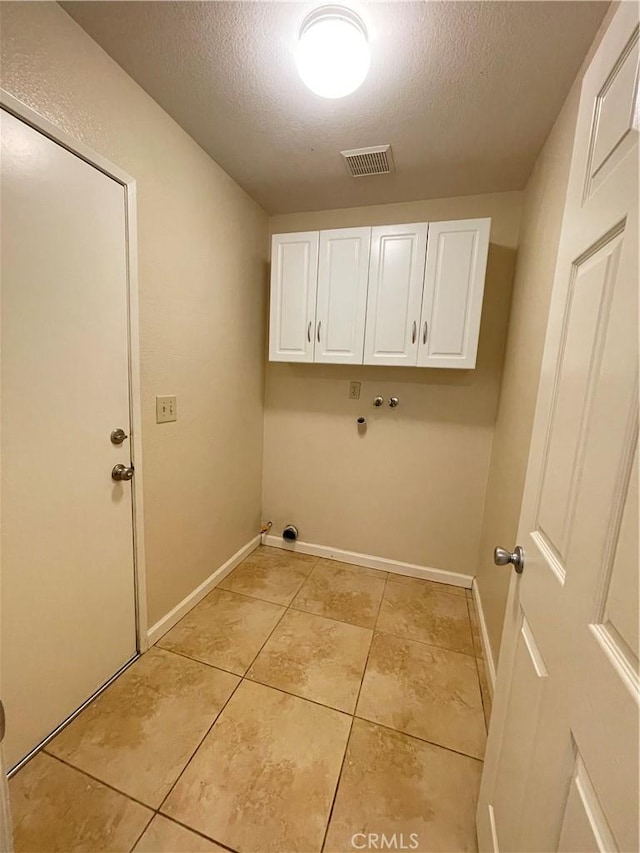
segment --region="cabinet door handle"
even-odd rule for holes
[[[320,343],[321,325],[321,321],[319,321],[317,329],[317,342]]]
[[[416,340],[417,332],[417,322],[414,320],[412,328],[412,344],[415,344]]]
[[[425,319],[424,325],[423,336],[423,345],[426,345],[428,330],[428,323]]]
[[[309,321],[308,325],[307,336],[308,342],[311,342],[311,335],[312,325],[312,321]]]

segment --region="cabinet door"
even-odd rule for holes
[[[315,361],[328,363],[363,364],[363,354],[371,231],[370,227],[320,231],[320,244],[316,324]]]
[[[424,292],[420,333],[418,366],[454,368],[475,368],[476,361],[491,219],[474,219],[469,220],[429,223]]]
[[[427,223],[416,224],[378,227],[372,229],[370,265],[365,342],[365,364],[397,365],[417,365],[418,331],[421,309],[427,236]]]
[[[272,236],[270,314],[269,360],[276,361],[312,362],[314,353],[314,337],[319,239],[319,232],[302,232],[304,233],[281,234]]]

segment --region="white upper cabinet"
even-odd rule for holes
[[[367,312],[364,353],[364,364],[415,366],[417,362],[418,344],[418,328],[420,320],[423,291],[425,260],[428,227],[426,223],[377,227],[372,229]]]
[[[319,232],[310,232],[274,235],[272,239],[269,354],[270,361],[312,362],[314,358],[314,339],[318,262]]]
[[[315,362],[349,364],[362,364],[367,300],[371,228],[350,228],[320,232],[320,245],[316,307]]]
[[[491,220],[486,219],[342,229],[273,235],[272,246],[269,359],[275,361],[394,365],[473,369],[476,362]]]
[[[491,219],[473,219],[430,223],[429,228],[418,358],[418,367],[474,368],[476,361]]]

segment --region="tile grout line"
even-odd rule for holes
[[[130,849],[130,853],[133,853],[136,847],[151,825],[157,814],[154,810],[148,822],[145,826],[141,833],[139,834],[134,843]]]
[[[346,761],[353,729],[355,722],[357,708],[365,676],[367,669],[376,628],[389,579],[388,572],[384,585],[378,606],[370,640],[364,667],[363,668],[359,686],[351,717],[351,722],[339,773],[337,779],[333,797],[327,820],[321,848],[321,851],[325,851],[329,830],[331,823]]]
[[[360,685],[354,708],[354,717],[355,717],[366,673],[369,663],[371,651],[379,620],[382,607],[386,593],[389,580],[388,576],[387,576],[377,610],[373,628],[371,640],[365,664],[360,682]]]
[[[321,853],[324,853],[329,829],[333,815],[335,805],[349,748],[349,746],[354,724],[355,718],[352,714],[349,729],[341,762],[331,803],[320,849]]]
[[[105,787],[152,812],[152,818],[155,813],[154,807],[138,799],[132,795],[99,778],[91,773],[83,769],[72,764],[68,761],[54,754],[49,752],[45,748],[40,751],[69,768],[87,777]]]
[[[166,794],[157,808],[155,813],[159,813],[181,778],[205,740],[215,725],[239,687],[242,682],[242,678],[236,675],[239,679],[232,691],[220,710],[215,716],[212,722],[199,742]]]
[[[330,620],[339,624],[346,625],[367,630],[375,630],[371,627],[353,622],[349,622],[325,615],[314,611],[302,609],[300,606],[297,607],[290,605],[286,608],[292,611]]]
[[[276,602],[256,595],[252,593],[242,592],[224,587],[222,584],[231,577],[235,571],[243,565],[241,562],[226,578],[224,578],[220,585],[211,590],[218,589],[247,597],[266,603],[287,608],[291,605],[280,601]],[[300,584],[293,594],[293,599],[295,597],[311,575],[316,567],[318,560],[312,565],[312,566],[308,574],[304,576]]]
[[[153,817],[159,816],[191,832],[208,841],[210,841],[223,848],[231,853],[237,853],[236,849],[218,840],[206,835],[199,830],[197,830],[174,817],[162,813],[156,812]]]
[[[299,694],[291,692],[291,691],[281,687],[276,687],[263,681],[261,681],[254,677],[245,676],[242,680],[273,690],[315,705],[325,709],[339,713],[349,717],[353,716],[353,712],[347,711],[343,709],[335,707]]]
[[[379,727],[403,737],[406,737],[468,759],[484,763],[484,759],[461,751],[434,741],[429,740],[421,736],[406,731],[393,728],[393,727],[375,720],[360,716],[356,714],[353,718],[363,722]]]
[[[177,656],[190,661],[241,679],[243,676],[239,673],[226,669],[218,665],[210,663],[201,659],[190,656],[185,653],[176,651],[172,649],[167,649],[158,645],[157,648],[164,652]]]
[[[418,643],[420,645],[436,649],[454,654],[462,655],[467,658],[476,659],[478,658],[472,653],[462,651],[433,643],[429,643],[423,640],[416,639],[415,637],[393,633],[392,631],[376,628],[375,633],[386,635],[401,640]]]
[[[475,623],[477,628],[477,611],[473,599],[469,597],[467,600],[467,608],[469,621],[471,626],[472,640],[475,654],[476,670],[482,705],[485,731],[488,734],[490,715],[491,710],[486,701],[481,672],[481,666],[484,670],[485,681],[486,679],[486,662],[481,648],[479,649],[476,640],[476,633],[473,629],[474,619],[471,612],[475,613]]]

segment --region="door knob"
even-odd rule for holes
[[[118,464],[113,467],[111,474],[113,481],[128,481],[132,479],[134,475],[134,470],[133,466],[128,467],[122,464]]]
[[[521,574],[524,569],[524,551],[521,546],[516,546],[514,551],[511,552],[501,547],[496,547],[494,550],[494,563],[501,566],[505,565],[512,564],[515,569],[516,573]]]

